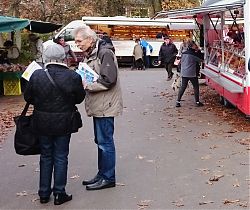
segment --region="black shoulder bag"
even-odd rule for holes
[[[26,104],[21,114],[21,115],[14,117],[14,121],[16,125],[16,129],[14,137],[14,147],[17,154],[22,155],[33,155],[40,154],[40,146],[38,136],[33,132],[32,119],[33,115],[26,116],[26,114],[30,104],[26,102]]]
[[[75,107],[76,109],[72,112],[71,117],[71,132],[73,133],[78,132],[79,128],[81,128],[83,124],[82,123],[81,115],[76,106]],[[48,71],[48,69],[45,69],[45,72],[48,78],[55,88],[60,92],[66,102],[68,100],[66,95],[56,83],[51,76]]]

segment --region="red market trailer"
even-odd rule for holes
[[[200,7],[183,10],[162,11],[156,14],[154,18],[162,18],[193,17],[199,26],[204,32],[204,42],[205,64],[202,72],[206,77],[206,81],[208,85],[216,90],[220,95],[221,102],[226,106],[232,104],[244,113],[248,117],[250,117],[250,53],[250,0],[208,0]]]

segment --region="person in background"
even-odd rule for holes
[[[188,44],[188,50],[183,53],[181,59],[181,75],[182,79],[181,86],[179,90],[178,97],[176,103],[176,107],[181,107],[181,99],[187,87],[188,83],[190,80],[192,84],[194,89],[195,102],[197,107],[203,106],[203,103],[200,102],[199,97],[199,83],[198,79],[199,71],[198,67],[200,62],[202,61],[200,52],[198,52],[198,47],[194,41],[190,41]]]
[[[178,52],[177,48],[176,48],[175,44],[173,44],[170,38],[171,37],[165,37],[164,40],[164,42],[161,47],[159,52],[159,56],[158,58],[159,64],[161,64],[165,65],[166,70],[168,74],[168,76],[167,81],[171,80],[173,76],[173,74],[172,70],[176,56]]]
[[[49,202],[51,193],[54,195],[54,204],[59,205],[71,200],[73,195],[68,195],[65,190],[67,179],[68,158],[71,133],[75,132],[73,122],[71,125],[72,114],[76,109],[76,104],[80,104],[85,99],[85,92],[82,83],[81,76],[75,72],[70,70],[63,62],[65,58],[65,53],[63,47],[55,43],[45,48],[43,56],[45,63],[45,67],[58,87],[59,88],[54,87],[46,74],[46,70],[38,70],[33,73],[28,83],[24,93],[24,100],[34,106],[33,116],[34,118],[34,132],[38,135],[41,149],[40,162],[40,178],[38,194],[40,198],[40,203],[44,204]],[[52,175],[53,174],[53,186],[51,189]]]
[[[159,39],[163,39],[167,36],[166,32],[167,31],[163,29],[161,32],[157,33],[156,38]]]
[[[68,65],[69,64],[68,60],[69,58],[69,54],[73,59],[76,64],[78,62],[77,58],[75,54],[72,50],[70,46],[70,45],[65,42],[64,37],[58,37],[57,42],[57,44],[59,44],[64,48],[66,57],[65,58],[64,62]]]
[[[105,42],[113,46],[112,40],[111,39],[106,32],[104,32],[102,38]]]
[[[95,177],[89,180],[83,180],[82,184],[86,186],[86,190],[99,190],[116,186],[116,176],[115,172],[116,160],[116,154],[114,140],[114,118],[122,113],[123,106],[122,99],[122,94],[120,84],[118,66],[116,57],[112,49],[112,46],[108,44],[104,41],[99,39],[94,31],[88,26],[83,26],[75,29],[74,31],[75,43],[85,54],[84,62],[94,70],[99,76],[96,82],[90,83],[83,82],[86,92],[87,92],[85,102],[85,109],[89,117],[93,117],[93,122],[95,141],[98,151],[98,171]]]
[[[37,62],[42,68],[44,63],[43,58],[43,43],[42,39],[41,39],[36,35],[32,33],[33,34],[29,34],[30,46],[30,50],[32,54],[33,56],[34,54],[35,60]]]
[[[135,66],[137,69],[138,70],[142,70],[143,68],[143,52],[142,48],[140,44],[140,39],[136,39],[135,42],[136,43],[134,47],[133,54],[135,62]]]
[[[188,40],[183,39],[182,44],[181,42],[180,47],[178,52],[178,56],[181,57],[182,53],[186,51],[187,51],[188,47]]]
[[[153,47],[143,38],[140,39],[140,44],[143,50],[143,59],[145,66],[145,68],[149,68],[150,66],[150,56],[153,50]]]
[[[7,51],[7,58],[11,60],[13,59],[17,59],[19,57],[20,53],[19,48],[18,50],[17,46],[14,45],[13,41],[9,40],[8,40],[3,43],[5,44],[3,44]]]

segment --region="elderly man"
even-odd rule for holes
[[[83,82],[86,91],[85,108],[88,116],[93,118],[95,140],[98,150],[98,172],[94,178],[90,180],[84,180],[81,184],[86,185],[86,190],[98,190],[106,188],[115,187],[116,183],[115,169],[116,155],[113,136],[114,132],[114,117],[122,113],[123,104],[122,103],[122,96],[118,74],[118,67],[116,57],[112,51],[112,47],[102,40],[98,40],[96,33],[87,26],[85,26],[76,28],[74,32],[75,42],[80,49],[84,52],[85,56],[84,62],[99,75],[99,77],[96,82],[90,83]]]

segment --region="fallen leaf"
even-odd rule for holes
[[[139,158],[137,159],[141,160],[145,159],[145,156],[139,155],[135,158]]]
[[[183,201],[183,199],[179,199],[181,200],[174,201],[172,202],[175,206],[180,207],[184,206]]]
[[[220,178],[224,177],[224,175],[214,175],[214,176],[209,178],[209,181],[219,181]]]
[[[248,207],[248,202],[246,201],[244,202],[240,202],[238,205],[242,207]]]
[[[236,179],[234,185],[233,183],[233,187],[240,187],[240,183],[239,183],[238,179]]]
[[[22,165],[18,165],[18,167],[24,167],[28,164],[20,164]]]
[[[241,201],[239,199],[235,200],[230,200],[226,199],[222,202],[225,204],[233,204],[239,202]]]
[[[125,186],[125,184],[121,183],[116,183],[116,186]]]
[[[29,194],[25,191],[23,191],[15,194],[18,196],[27,196]]]
[[[200,158],[203,160],[207,160],[211,158],[211,156],[209,155],[207,155]]]
[[[139,209],[143,209],[149,206],[149,203],[153,201],[151,200],[144,200],[140,201],[137,205],[139,206]]]
[[[39,199],[39,198],[35,198],[30,201],[35,202],[41,199]]]
[[[78,175],[74,175],[69,178],[71,179],[76,179],[81,177]]]
[[[203,205],[211,203],[214,203],[214,201],[202,201],[204,202],[199,202],[199,205]]]

